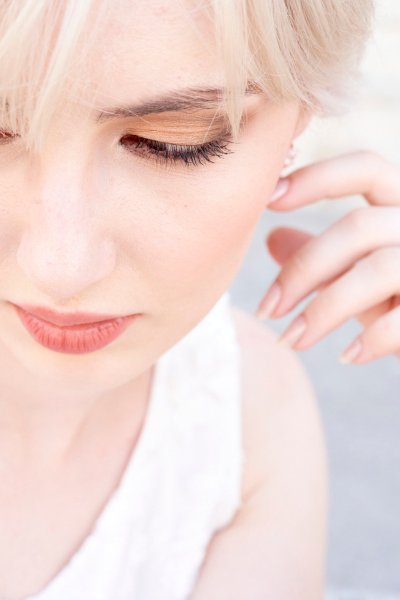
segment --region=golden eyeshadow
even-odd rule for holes
[[[207,110],[193,112],[165,112],[158,114],[153,114],[145,117],[129,118],[128,133],[150,139],[160,140],[167,143],[175,144],[190,145],[203,144],[219,138],[229,133],[229,125],[226,114]]]

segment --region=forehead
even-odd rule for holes
[[[162,91],[189,86],[209,86],[213,84],[220,85],[223,81],[223,67],[217,56],[213,25],[213,16],[206,2],[197,0],[147,0],[145,1],[119,0],[113,3],[105,18],[99,21],[99,26],[85,63],[84,76],[81,69],[75,75],[84,81],[84,88],[93,101],[93,93],[100,104],[109,104],[111,99],[118,98],[118,102],[131,102],[135,99],[152,96]]]

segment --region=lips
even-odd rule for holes
[[[93,313],[85,313],[81,312],[71,313],[58,313],[46,308],[37,307],[30,305],[21,304],[18,306],[28,313],[50,323],[60,326],[69,326],[85,324],[92,324],[122,318],[121,315],[116,315]]]
[[[14,305],[13,305],[22,323],[28,332],[38,343],[47,348],[58,352],[74,354],[81,354],[97,350],[109,344],[122,334],[129,325],[140,314],[135,314],[119,317],[113,317],[109,315],[88,313],[61,314],[45,309],[34,307],[35,314],[25,309],[25,305]],[[38,314],[45,315],[45,319]]]

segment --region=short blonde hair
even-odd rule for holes
[[[351,82],[357,79],[357,68],[367,39],[370,34],[373,16],[373,0],[209,0],[209,8],[214,22],[218,49],[224,61],[227,91],[223,98],[234,137],[238,135],[241,112],[241,100],[247,85],[254,86],[274,101],[297,100],[312,112],[327,115],[337,112],[342,105]],[[68,80],[67,75],[75,49],[90,15],[90,26],[85,31],[84,49],[95,39],[97,18],[99,22],[116,0],[13,0],[2,4],[0,11],[0,112],[2,120],[11,130],[20,132],[26,139],[27,147],[36,151],[40,149],[53,114],[63,102],[66,82],[69,90],[78,88],[78,82]],[[85,56],[80,45],[80,59],[84,60]],[[96,14],[96,22],[91,18]]]

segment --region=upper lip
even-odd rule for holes
[[[85,313],[81,312],[69,313],[59,313],[47,308],[23,304],[17,305],[27,312],[44,320],[60,326],[76,325],[101,322],[123,317],[128,315],[117,315],[93,313]]]

